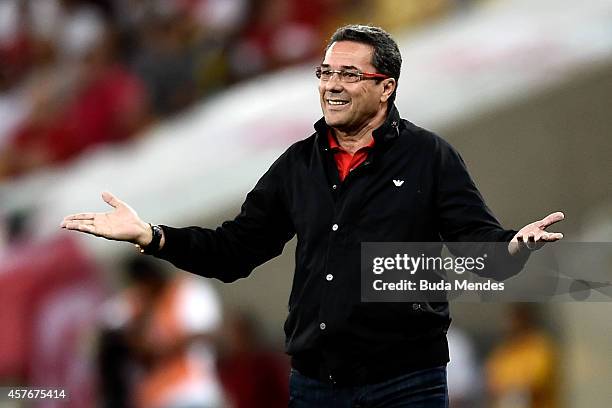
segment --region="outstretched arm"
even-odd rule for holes
[[[511,255],[515,255],[522,251],[529,250],[536,250],[540,248],[548,242],[554,242],[563,238],[563,233],[546,232],[546,228],[553,224],[563,220],[565,215],[561,212],[555,212],[542,219],[526,225],[517,232],[508,245],[508,250]]]
[[[283,200],[282,184],[287,182],[282,176],[283,155],[271,167],[247,196],[239,214],[234,220],[225,222],[215,230],[195,226],[178,228],[161,225],[162,234],[159,247],[149,252],[153,255],[170,262],[179,268],[206,277],[217,278],[227,283],[249,275],[253,269],[281,253],[285,244],[295,233],[293,225]],[[151,226],[139,218],[137,214],[131,207],[108,192],[104,192],[101,197],[114,209],[105,213],[80,213],[67,216],[61,223],[61,227],[113,240],[130,242],[144,248],[151,244],[153,237]]]
[[[102,199],[113,208],[111,211],[103,213],[81,213],[69,215],[64,218],[60,225],[62,228],[79,231],[112,240],[125,241],[133,243],[143,247],[147,246],[152,240],[152,233],[150,225],[140,219],[135,211],[127,204],[119,199],[109,192],[102,192]],[[163,237],[159,247],[163,246]]]

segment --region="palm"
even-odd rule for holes
[[[127,206],[121,206],[115,209],[105,213],[99,213],[94,215],[94,225],[97,229],[97,235],[122,240],[128,240],[138,233],[135,222],[138,218],[138,217],[134,210]]]
[[[146,233],[148,225],[142,221],[131,207],[111,194],[106,192],[102,194],[103,200],[113,207],[113,210],[105,213],[80,213],[66,216],[62,222],[61,227],[71,230],[75,230],[109,239],[137,243]]]
[[[518,231],[509,244],[508,249],[511,254],[515,254],[524,249],[535,250],[541,248],[545,243],[557,241],[563,238],[563,234],[560,233],[546,232],[547,227],[564,219],[564,214],[561,212],[555,212],[542,219],[526,225]]]

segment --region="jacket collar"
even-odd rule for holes
[[[399,136],[399,131],[400,115],[394,103],[389,110],[385,122],[379,127],[373,131],[373,137],[376,144],[383,144],[395,139]],[[327,134],[330,128],[326,123],[324,116],[314,124],[317,135],[317,142],[321,145],[327,145]]]

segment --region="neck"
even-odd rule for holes
[[[353,154],[361,148],[368,145],[373,138],[372,132],[382,125],[386,119],[387,109],[380,109],[373,118],[358,128],[349,130],[343,129],[333,128],[334,133],[340,146],[346,151]]]

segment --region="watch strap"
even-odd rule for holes
[[[140,245],[140,252],[145,254],[149,254],[149,255],[157,253],[159,249],[162,236],[162,230],[160,226],[149,223],[152,233],[152,239],[150,243],[144,247]]]

